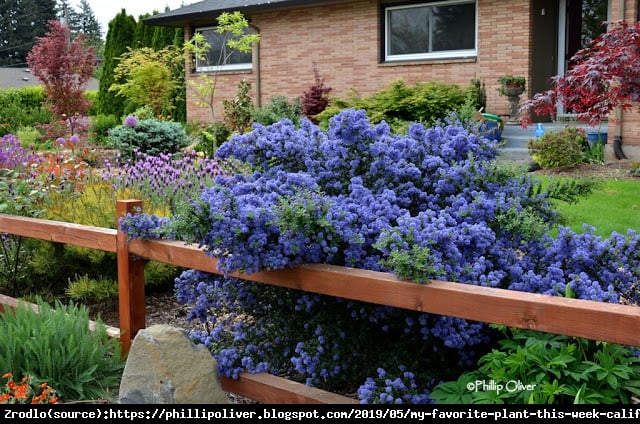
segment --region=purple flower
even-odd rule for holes
[[[79,143],[80,141],[80,140],[79,136],[74,134],[70,138],[70,140],[74,145]]]
[[[124,126],[127,127],[133,127],[137,126],[138,122],[135,116],[131,115],[129,115],[125,118],[124,122]]]
[[[66,140],[62,137],[60,137],[56,139],[56,143],[61,146],[65,144],[66,142]]]

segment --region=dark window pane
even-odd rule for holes
[[[476,2],[456,3],[447,5],[442,3],[435,5],[424,4],[412,7],[387,8],[386,30],[387,56],[408,55],[426,55],[437,52],[475,49],[476,19]]]
[[[206,64],[201,61],[197,62],[198,67],[231,65],[244,64],[250,64],[252,60],[251,53],[245,53],[231,49],[226,45],[229,35],[227,34],[221,34],[212,29],[198,31],[204,35],[211,47],[207,55]]]

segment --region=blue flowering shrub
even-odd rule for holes
[[[580,236],[563,229],[556,240],[546,234],[559,221],[550,201],[550,191],[541,191],[538,181],[497,163],[498,143],[480,135],[479,128],[450,119],[428,128],[414,123],[405,134],[393,134],[384,122],[373,127],[362,110],[348,109],[333,117],[327,132],[303,119],[298,127],[286,119],[267,127],[256,123],[251,132],[235,136],[216,151],[220,159],[233,158],[251,165],[251,174],[217,177],[196,201],[163,223],[143,214],[123,218],[121,227],[134,237],[164,237],[196,243],[217,260],[224,277],[189,270],[175,281],[179,301],[193,306],[187,318],[209,323],[210,330],[194,332],[191,337],[211,349],[224,376],[236,377],[240,372],[269,372],[329,390],[356,393],[362,403],[430,403],[430,392],[439,381],[455,380],[495,343],[496,332],[484,324],[456,318],[397,309],[258,284],[229,277],[229,272],[287,268],[307,261],[396,273],[421,284],[433,279],[564,296],[568,290],[578,298],[638,302],[633,283],[640,272],[637,234],[617,235],[603,241],[588,233]]]

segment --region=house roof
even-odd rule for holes
[[[201,24],[210,23],[216,19],[221,13],[239,11],[246,15],[255,12],[302,6],[309,6],[324,3],[335,2],[335,0],[204,0],[199,2],[189,5],[167,12],[154,15],[143,20],[144,24],[163,26],[181,27],[187,24]]]
[[[37,77],[32,74],[28,68],[6,67],[0,67],[0,89],[18,88],[22,88],[26,86],[38,86],[43,84]],[[87,85],[87,90],[98,90],[99,86],[98,80],[94,79],[90,79]]]

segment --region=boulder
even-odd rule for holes
[[[167,325],[153,325],[138,332],[132,343],[125,366],[119,390],[119,403],[124,404],[219,404],[230,403],[220,384],[218,372],[218,364],[208,349],[202,345],[196,345],[190,340],[186,331]]]

